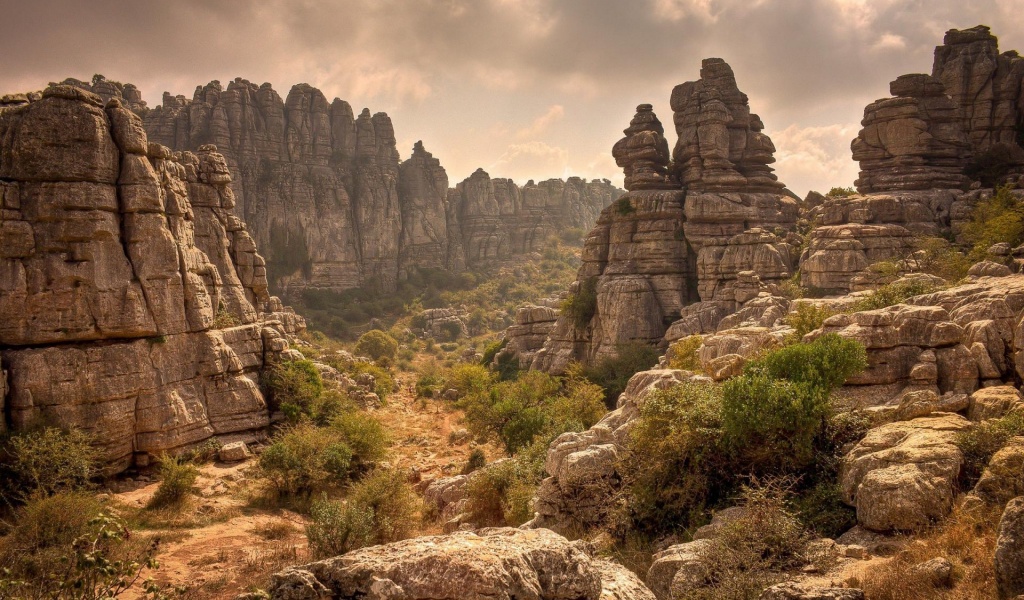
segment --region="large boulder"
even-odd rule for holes
[[[360,549],[338,557],[287,569],[275,575],[269,591],[271,598],[278,600],[313,600],[325,597],[377,600],[401,598],[407,600],[454,598],[469,600],[557,599],[598,600],[647,600],[651,598],[641,584],[618,567],[604,564],[590,557],[583,545],[571,542],[547,529],[527,530],[499,528],[412,539]]]
[[[862,526],[875,531],[920,531],[945,516],[952,510],[956,483],[963,457],[954,442],[956,433],[969,427],[970,423],[960,415],[941,414],[934,416],[887,424],[871,430],[843,459],[840,484],[843,500],[856,508],[858,521]]]
[[[997,587],[1000,599],[1012,599],[1024,594],[1024,497],[1018,497],[1008,503],[1000,520],[994,560]]]

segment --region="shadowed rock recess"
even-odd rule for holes
[[[492,179],[481,169],[449,191],[447,173],[419,141],[408,161],[401,161],[390,116],[365,109],[357,116],[350,105],[339,98],[330,103],[320,91],[306,84],[294,85],[285,100],[267,83],[259,85],[237,78],[225,88],[217,81],[198,87],[192,99],[165,93],[162,106],[142,112],[149,138],[177,150],[195,150],[205,144],[215,144],[224,157],[233,178],[231,186],[237,200],[235,213],[244,220],[266,256],[271,287],[291,293],[307,287],[338,290],[368,285],[389,291],[413,266],[458,271],[537,250],[548,236],[568,228],[590,229],[602,209],[623,193],[606,180],[556,179],[520,187],[507,179]]]
[[[3,427],[21,429],[40,422],[77,427],[94,436],[114,471],[147,454],[179,449],[216,437],[226,441],[259,437],[270,416],[256,381],[259,371],[287,349],[287,336],[305,327],[303,321],[269,294],[264,263],[244,225],[232,212],[234,201],[227,164],[212,146],[200,146],[196,152],[176,153],[148,141],[140,118],[115,98],[105,102],[98,96],[73,86],[56,85],[39,94],[4,96],[0,102],[0,347],[5,385],[0,387]]]

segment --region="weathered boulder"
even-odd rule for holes
[[[668,169],[670,157],[667,141],[664,137],[664,128],[654,112],[651,104],[642,104],[637,107],[637,112],[624,132],[626,136],[613,145],[612,154],[618,166],[623,167],[625,174],[624,186],[627,190],[656,189],[672,189],[680,187],[670,177]]]
[[[994,559],[997,589],[1000,599],[1012,599],[1024,594],[1024,497],[1018,497],[1008,503],[1000,520]]]
[[[714,544],[708,539],[701,539],[686,543],[674,545],[655,554],[650,568],[647,574],[647,582],[655,596],[660,600],[668,600],[689,589],[703,585],[709,573],[703,554]]]
[[[872,430],[842,459],[841,490],[844,502],[857,508],[858,523],[874,531],[910,531],[919,530],[946,516],[952,508],[956,482],[963,456],[953,441],[957,432],[971,426],[967,420],[956,414],[945,414],[882,425]]]
[[[555,329],[560,310],[562,299],[556,298],[542,299],[538,305],[528,305],[518,308],[515,315],[515,323],[506,329],[504,336],[506,342],[505,346],[495,357],[495,361],[501,361],[504,356],[514,356],[521,368],[528,368],[532,363],[537,352],[542,349],[547,338]]]
[[[1024,437],[1018,436],[1013,438],[1002,448],[993,455],[971,493],[990,505],[997,506],[1003,505],[1013,498],[1024,494]]]
[[[968,418],[973,421],[983,421],[989,419],[999,418],[1012,411],[1024,409],[1024,395],[1013,386],[996,386],[979,389],[970,396],[970,402],[967,414]]]
[[[591,558],[582,547],[548,530],[527,530],[500,528],[413,539],[360,549],[338,557],[287,569],[274,576],[269,595],[274,599],[311,600],[324,597],[377,599],[404,598],[411,600],[441,598],[463,598],[469,600],[526,598],[537,600],[570,598],[583,600],[649,598],[642,585],[616,567]]]

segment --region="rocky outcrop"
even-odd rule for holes
[[[587,431],[564,433],[551,443],[544,467],[549,476],[542,482],[537,492],[535,519],[529,523],[531,527],[548,527],[558,530],[578,526],[591,526],[603,524],[613,506],[612,498],[621,486],[618,458],[625,448],[632,421],[637,417],[644,403],[653,392],[692,380],[710,381],[706,378],[694,377],[690,372],[675,370],[652,370],[638,373],[631,378],[619,399],[616,409],[608,413],[596,424]]]
[[[148,109],[147,103],[142,98],[141,91],[134,85],[130,83],[124,84],[119,82],[108,80],[103,76],[97,74],[88,82],[69,77],[60,83],[50,83],[51,87],[60,85],[76,87],[97,95],[105,103],[115,98],[125,107],[138,114],[144,114]]]
[[[971,150],[960,121],[957,106],[948,97],[940,80],[924,74],[900,76],[889,85],[893,98],[879,100],[867,107],[862,122],[863,128],[852,144],[853,159],[861,163],[860,178],[854,183],[860,192],[865,193],[905,190],[950,189],[965,189],[969,182],[964,172]]]
[[[539,600],[570,598],[585,600],[650,600],[654,597],[636,578],[620,566],[589,557],[584,545],[571,542],[548,530],[526,531],[507,527],[412,539],[353,551],[345,555],[285,570],[273,576],[270,597],[276,600],[312,600],[325,597],[378,599],[403,598],[411,600],[441,598],[463,598],[469,600],[528,598]]]
[[[532,364],[537,351],[543,348],[545,342],[555,329],[563,300],[558,298],[542,299],[538,305],[529,305],[517,308],[514,318],[516,322],[505,330],[505,346],[495,357],[495,361],[500,362],[505,355],[514,357],[520,368],[529,368]]]
[[[0,199],[0,352],[6,372],[6,421],[16,430],[41,421],[80,428],[95,437],[112,469],[123,468],[139,455],[180,449],[215,436],[225,441],[255,438],[268,423],[268,410],[255,381],[261,368],[287,348],[286,335],[304,327],[293,313],[288,326],[268,319],[266,308],[286,313],[268,294],[265,266],[242,222],[231,213],[234,202],[227,165],[213,146],[201,146],[196,153],[176,153],[148,141],[140,119],[114,96],[109,102],[74,85],[49,87],[37,101],[0,106]]]
[[[998,41],[987,26],[980,25],[969,29],[947,31],[941,46],[936,47],[931,75],[941,82],[945,92],[957,107],[961,126],[975,158],[1004,160],[1009,174],[1020,175],[1024,170],[1024,150],[1020,133],[1024,118],[1024,60],[1014,51],[999,53]]]
[[[594,295],[593,307],[560,316],[543,348],[535,354],[533,368],[559,373],[573,359],[591,363],[615,355],[624,343],[660,344],[673,322],[685,320],[676,332],[716,321],[787,279],[794,273],[799,238],[793,236],[799,208],[772,172],[774,147],[757,115],[751,113],[746,95],[739,91],[731,68],[722,59],[705,59],[699,80],[678,85],[670,96],[678,138],[670,165],[661,123],[648,104],[641,105],[612,153],[625,172],[628,194],[604,211],[585,243],[583,261],[572,294]]]
[[[293,292],[308,288],[340,290],[362,286],[390,289],[413,268],[460,270],[491,260],[537,251],[548,236],[565,228],[590,228],[600,210],[620,193],[606,180],[553,180],[519,187],[509,180],[493,180],[481,170],[450,192],[447,174],[438,161],[417,141],[410,158],[401,163],[391,119],[384,113],[372,114],[366,108],[357,117],[347,102],[337,99],[330,103],[320,91],[306,84],[294,85],[285,100],[268,84],[257,85],[239,78],[224,87],[217,81],[197,88],[192,99],[164,94],[163,105],[145,113],[145,127],[152,139],[178,150],[194,150],[207,142],[218,145],[232,174],[238,216],[243,218],[268,259],[271,285]]]
[[[1008,503],[1000,520],[994,560],[997,589],[1000,599],[1012,599],[1024,594],[1024,497],[1018,497]]]
[[[970,426],[967,420],[955,413],[887,424],[871,430],[843,460],[840,486],[843,500],[857,509],[857,521],[865,528],[876,531],[920,531],[946,516],[952,509],[956,482],[963,456],[954,443],[956,433]]]

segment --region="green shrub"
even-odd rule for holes
[[[456,340],[461,336],[463,331],[462,326],[458,321],[449,321],[441,324],[440,327],[440,331],[442,336],[442,340],[449,342],[452,342]]]
[[[616,201],[615,208],[616,213],[622,216],[627,216],[636,212],[636,208],[632,204],[628,196],[624,196]]]
[[[830,393],[844,383],[847,378],[866,367],[866,351],[861,344],[829,333],[808,344],[796,344],[771,352],[760,359],[748,363],[742,376],[732,378],[723,384],[722,422],[726,444],[746,469],[755,474],[789,473],[803,469],[812,464],[816,456],[815,442],[823,434],[831,414]]]
[[[533,518],[532,499],[543,476],[543,460],[536,460],[543,455],[532,451],[525,452],[523,456],[495,463],[475,472],[467,486],[467,500],[466,509],[470,521],[485,526],[518,526]],[[538,444],[530,450],[538,448],[542,451],[546,448],[547,444]]]
[[[654,392],[647,397],[626,444],[628,451],[618,472],[623,473],[627,499],[625,509],[630,528],[648,532],[657,532],[685,528],[702,514],[704,509],[726,495],[733,487],[733,475],[721,442],[721,387],[710,383],[689,382]]]
[[[856,302],[852,308],[853,312],[881,309],[901,303],[912,297],[936,292],[939,288],[930,283],[911,279],[912,280],[900,280],[882,286]]]
[[[472,473],[482,468],[486,465],[486,457],[484,453],[481,449],[477,448],[471,451],[471,453],[464,467],[460,473],[465,475]]]
[[[856,190],[852,187],[832,187],[826,195],[828,196],[841,197],[847,197],[852,196],[857,194]]]
[[[50,497],[36,497],[18,513],[18,525],[0,541],[0,597],[102,600],[119,597],[133,587],[153,598],[168,598],[166,591],[150,580],[140,581],[144,569],[155,569],[156,542],[148,543],[133,537],[123,521],[102,510],[95,500],[82,494],[60,493]]]
[[[840,486],[834,481],[824,481],[810,488],[792,500],[795,514],[807,529],[819,536],[833,539],[846,532],[857,524],[856,511],[841,500]]]
[[[914,266],[914,270],[939,277],[950,282],[957,282],[966,277],[969,270],[973,263],[965,254],[953,246],[948,240],[938,237],[922,237],[915,240],[916,251],[910,262]]]
[[[281,410],[293,423],[303,414],[307,414],[311,406],[324,391],[324,385],[318,370],[311,360],[298,360],[279,363],[265,370],[262,376],[262,381],[267,397],[268,404],[271,410]]]
[[[498,377],[499,381],[511,381],[516,379],[521,371],[518,357],[513,352],[506,352],[498,355],[495,367],[495,371]]]
[[[373,512],[369,507],[359,506],[347,501],[328,500],[326,496],[312,503],[306,531],[309,549],[314,559],[322,559],[341,555],[356,549],[368,546],[373,544]]]
[[[998,419],[990,419],[958,433],[954,441],[964,456],[960,471],[960,482],[963,489],[971,489],[975,485],[994,454],[1004,447],[1012,437],[1024,435],[1024,412],[1016,411]]]
[[[677,369],[686,370],[699,373],[702,369],[698,355],[698,351],[703,343],[703,337],[699,335],[692,335],[685,338],[679,339],[671,344],[668,351],[668,367],[672,369]]]
[[[579,282],[577,289],[564,300],[561,305],[562,314],[566,315],[578,330],[582,330],[586,328],[596,313],[597,309],[597,277],[590,277]]]
[[[650,345],[639,342],[634,342],[621,345],[617,347],[615,356],[608,357],[589,367],[585,371],[585,376],[605,390],[605,403],[610,408],[614,407],[619,395],[624,391],[629,380],[635,373],[649,369],[657,364],[659,356],[657,349]]]
[[[340,485],[348,479],[352,464],[353,452],[341,430],[334,428],[321,428],[309,423],[299,423],[276,434],[271,444],[260,454],[259,464],[262,474],[270,483],[278,494],[287,497],[307,496],[316,491]]]
[[[790,342],[793,343],[801,341],[805,335],[815,330],[820,328],[825,320],[836,313],[833,309],[826,305],[817,305],[809,303],[801,303],[797,305],[795,310],[787,315],[785,319],[786,324],[794,329]]]
[[[504,348],[507,343],[507,339],[503,337],[502,339],[493,341],[485,347],[480,364],[485,367],[490,367],[496,356]]]
[[[367,373],[371,375],[375,378],[374,391],[382,401],[386,401],[395,389],[395,381],[390,371],[384,367],[370,363],[360,361],[352,364],[348,369],[348,373],[353,376],[363,373]]]
[[[0,465],[0,477],[3,481],[0,491],[0,497],[11,503],[22,503],[35,496],[48,496],[61,492],[88,488],[92,478],[97,475],[100,464],[100,454],[92,444],[93,439],[77,429],[66,431],[57,428],[47,427],[15,434],[3,443]]]
[[[306,412],[311,422],[319,426],[327,426],[338,416],[351,411],[357,410],[355,403],[344,393],[334,389],[330,389],[325,391],[310,403]]]
[[[470,394],[481,393],[489,389],[493,384],[493,375],[487,368],[474,364],[460,364],[451,368],[444,376],[444,384],[446,388],[454,389],[458,391],[460,397],[464,397]]]
[[[604,401],[604,390],[584,377],[578,363],[569,366],[563,385],[563,393],[550,400],[545,409],[550,422],[549,433],[558,434],[570,431],[580,431],[585,430],[597,423],[607,411]]]
[[[386,429],[377,419],[365,412],[357,410],[350,410],[337,416],[330,424],[331,429],[339,433],[351,452],[349,469],[351,474],[368,470],[384,459],[387,455],[390,439]]]
[[[968,257],[973,262],[984,259],[987,255],[988,248],[997,243],[1008,243],[1013,248],[1024,242],[1024,203],[1012,193],[1010,187],[1004,186],[997,189],[992,197],[978,202],[971,214],[971,221],[963,226],[962,233],[963,240],[971,249]]]
[[[194,484],[200,473],[194,464],[184,461],[177,457],[164,455],[159,458],[159,475],[161,482],[153,496],[147,504],[147,508],[156,509],[179,505],[190,496]]]
[[[357,342],[355,348],[356,355],[365,356],[377,361],[383,358],[394,359],[398,349],[398,342],[392,337],[383,331],[377,330],[371,330],[360,337]]]

